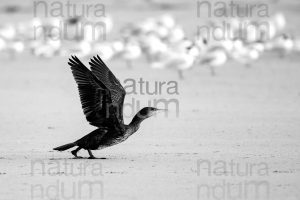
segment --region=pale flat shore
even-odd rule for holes
[[[244,195],[242,199],[254,199],[256,193],[262,199],[295,200],[299,199],[299,175],[300,171],[299,154],[300,85],[298,59],[294,54],[284,60],[276,58],[261,60],[249,69],[233,64],[226,65],[223,69],[219,69],[217,77],[210,77],[208,71],[199,69],[186,73],[187,80],[179,82],[179,95],[166,95],[165,98],[178,98],[180,107],[179,118],[173,112],[167,117],[160,115],[144,122],[138,132],[122,144],[100,151],[96,151],[94,155],[108,159],[90,160],[74,160],[69,152],[54,152],[50,150],[54,147],[72,141],[94,129],[86,123],[82,113],[75,85],[69,70],[64,64],[65,59],[49,60],[34,60],[35,65],[27,56],[2,66],[1,81],[1,152],[0,161],[1,199],[59,199],[67,199],[68,195],[73,195],[78,199],[83,181],[96,181],[91,199],[151,199],[233,199],[230,195]],[[138,79],[140,74],[145,74],[144,80],[175,80],[177,74],[167,70],[164,74],[157,71],[152,71],[144,64],[129,71],[118,62],[113,61],[108,63],[121,78],[132,77]],[[160,97],[141,95],[141,104],[147,104],[146,99]],[[258,184],[258,193],[249,183]],[[86,185],[82,190],[89,194]],[[87,151],[79,154],[87,157]],[[228,185],[232,185],[232,189],[226,189]],[[127,96],[128,102],[133,97]]]
[[[159,115],[144,122],[138,132],[122,144],[99,151],[94,152],[95,156],[103,159],[92,160],[84,159],[72,159],[70,152],[53,152],[52,148],[75,140],[95,129],[86,122],[82,111],[76,86],[67,63],[67,58],[39,59],[25,54],[12,61],[1,55],[0,78],[0,129],[1,133],[0,148],[0,199],[7,200],[23,199],[25,200],[60,199],[154,200],[152,199],[171,200],[227,199],[300,200],[300,81],[299,54],[293,54],[281,59],[274,53],[267,53],[249,68],[230,62],[218,69],[216,77],[211,77],[209,71],[203,68],[195,68],[185,73],[186,80],[179,81],[176,72],[167,70],[157,71],[150,69],[143,59],[136,61],[132,70],[128,70],[123,62],[119,60],[106,62],[121,82],[130,78],[138,81],[140,77],[149,82],[152,91],[155,82],[177,81],[179,95],[168,94],[163,87],[161,95],[136,94],[127,96],[125,102],[129,103],[133,100],[143,106],[156,99],[176,99],[179,103],[179,114],[177,118],[175,107],[171,106],[169,116]],[[131,110],[127,109],[125,122],[130,122]],[[87,157],[87,152],[81,150],[80,155]],[[190,23],[188,16],[180,20]],[[291,21],[299,26],[296,21],[297,15]],[[292,16],[296,11],[287,14]],[[118,10],[121,14],[127,12]]]

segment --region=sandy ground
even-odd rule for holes
[[[283,59],[270,52],[249,68],[230,62],[217,71],[217,77],[211,77],[207,69],[197,68],[185,73],[186,80],[178,82],[176,71],[152,71],[142,59],[136,62],[133,70],[128,70],[122,61],[111,61],[107,63],[121,81],[130,78],[137,80],[141,77],[150,83],[150,88],[154,88],[154,81],[177,81],[179,95],[170,95],[163,89],[162,95],[128,95],[125,102],[130,103],[133,99],[140,102],[141,106],[147,105],[148,99],[175,98],[179,103],[179,115],[177,118],[173,106],[168,117],[161,115],[144,122],[139,131],[124,143],[101,151],[94,152],[95,156],[106,159],[89,160],[85,159],[73,159],[69,152],[52,152],[52,148],[79,138],[93,129],[86,121],[82,113],[77,90],[69,69],[66,64],[66,58],[40,59],[25,54],[12,61],[1,55],[0,89],[0,129],[1,133],[0,148],[0,199],[6,200],[25,199],[107,199],[111,200],[124,199],[138,200],[143,199],[245,199],[300,200],[300,176],[300,80],[299,55],[292,54]],[[127,110],[126,122],[130,121],[131,110]],[[191,24],[188,17],[179,19]],[[81,155],[87,157],[87,152],[80,152]],[[124,14],[126,11],[120,9],[116,11]],[[143,15],[139,11],[136,16]]]

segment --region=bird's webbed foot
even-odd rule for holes
[[[78,159],[83,158],[81,156],[77,156],[77,152],[81,149],[79,146],[78,148],[72,151],[71,150],[72,156],[73,154],[75,158]]]
[[[91,150],[87,150],[90,156],[88,159],[96,159],[96,157],[92,154]]]

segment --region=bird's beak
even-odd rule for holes
[[[165,109],[158,109],[157,111],[158,113],[167,112],[169,110]]]

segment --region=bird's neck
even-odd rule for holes
[[[138,112],[133,118],[129,125],[128,126],[133,132],[133,133],[137,131],[139,129],[141,122],[146,118],[141,117],[141,116]]]

